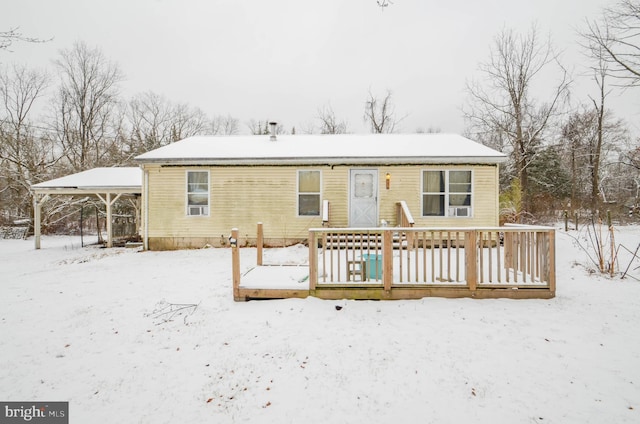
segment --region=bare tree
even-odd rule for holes
[[[347,133],[347,125],[346,121],[342,120],[338,120],[331,106],[328,104],[318,109],[316,118],[319,122],[319,128],[321,134],[343,134]]]
[[[393,104],[391,91],[387,90],[386,95],[381,100],[370,91],[368,93],[368,97],[365,102],[364,117],[365,122],[369,123],[372,133],[392,133],[396,132],[398,124],[404,119],[404,117],[397,119],[395,112],[395,105]]]
[[[616,175],[615,168],[628,137],[627,131],[623,121],[616,119],[607,111],[601,114],[601,109],[585,105],[572,114],[562,128],[562,138],[564,142],[564,155],[567,167],[570,171],[571,187],[571,209],[585,207],[594,212],[600,208],[603,200],[619,197],[620,193],[611,190],[607,191],[607,187],[611,187],[624,175]]]
[[[593,56],[603,61],[609,65],[609,75],[621,81],[623,86],[640,86],[640,30],[640,0],[619,0],[614,6],[604,9],[601,19],[597,21],[587,21],[587,29],[581,34],[584,41],[583,45],[589,50]]]
[[[251,119],[245,123],[246,125],[252,135],[266,135],[270,134],[270,130],[269,123],[273,121],[268,120],[262,121],[256,121],[255,119]],[[277,123],[276,128],[276,134],[285,134],[285,128],[283,124]]]
[[[210,125],[211,130],[211,134],[215,135],[219,134],[224,135],[235,135],[239,133],[239,120],[235,118],[228,114],[227,116],[222,115],[218,115],[213,118]]]
[[[54,102],[54,128],[57,133],[57,138],[68,160],[69,164],[74,171],[80,171],[96,165],[108,163],[107,154],[116,140],[119,123],[114,122],[116,107],[119,101],[118,85],[123,76],[118,66],[107,60],[99,49],[92,49],[82,42],[77,42],[70,50],[61,50],[59,59],[55,61],[61,80],[57,96]]]
[[[261,121],[257,121],[254,119],[249,119],[251,120],[247,121],[246,125],[252,135],[263,135],[268,134],[269,129],[268,128],[268,121],[264,121],[264,123]]]
[[[152,92],[146,92],[137,95],[129,101],[127,115],[130,127],[129,148],[132,157],[136,155],[171,143],[190,136],[207,133],[210,123],[203,111],[185,104],[175,104],[163,96]]]
[[[38,43],[50,41],[37,38],[26,36],[19,32],[19,28],[11,28],[6,31],[0,31],[0,50],[9,50],[14,42],[21,42]]]
[[[418,127],[415,132],[418,134],[434,134],[441,133],[441,128],[432,126],[430,126],[425,129],[424,127]]]
[[[551,121],[558,113],[563,100],[567,94],[570,82],[566,70],[560,65],[549,41],[540,42],[536,27],[532,28],[526,35],[515,34],[513,30],[505,29],[495,37],[489,60],[479,66],[483,76],[483,83],[475,82],[467,83],[467,91],[470,98],[468,106],[463,112],[473,131],[479,139],[490,138],[509,142],[505,145],[512,157],[514,172],[520,180],[520,186],[524,194],[523,205],[525,211],[529,210],[528,197],[528,168],[541,146]],[[538,103],[531,93],[533,81],[546,66],[554,63],[558,66],[560,77],[546,103]]]
[[[591,185],[591,199],[592,211],[599,209],[600,201],[600,188],[599,184],[600,180],[600,169],[603,144],[605,136],[604,120],[605,118],[605,101],[609,91],[607,90],[605,81],[608,74],[608,66],[601,56],[597,56],[597,65],[592,68],[593,74],[593,78],[598,88],[598,99],[590,97],[596,113],[596,138],[589,151],[590,155]]]
[[[32,204],[31,185],[43,181],[50,173],[50,168],[57,160],[50,140],[43,135],[39,129],[32,124],[33,106],[43,94],[48,82],[46,74],[20,66],[14,66],[10,71],[4,70],[0,75],[0,195],[3,215],[13,218],[27,218],[32,216]]]
[[[130,126],[130,138],[131,150],[134,155],[142,153],[168,144],[172,141],[171,136],[171,125],[170,121],[171,107],[167,99],[162,96],[152,92],[145,92],[135,96],[129,101],[128,106],[127,115]]]
[[[376,0],[378,7],[380,7],[382,11],[391,4],[395,4],[390,0]]]

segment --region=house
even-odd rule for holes
[[[459,135],[447,134],[274,135],[262,136],[201,136],[191,137],[135,157],[143,169],[142,224],[145,247],[151,250],[162,250],[226,245],[231,227],[239,228],[239,245],[254,245],[257,235],[257,223],[263,223],[265,245],[288,245],[307,239],[309,229],[323,226],[361,228],[398,225],[397,204],[402,201],[417,227],[482,227],[497,226],[499,221],[498,165],[506,160],[505,155]]]

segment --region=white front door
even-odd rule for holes
[[[352,169],[350,172],[350,212],[349,227],[377,227],[378,203],[377,205],[378,193],[378,171],[369,169]]]

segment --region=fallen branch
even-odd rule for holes
[[[193,314],[199,305],[200,304],[179,304],[169,303],[163,300],[156,305],[156,309],[145,316],[149,316],[155,320],[160,320],[154,325],[159,325],[168,322],[173,321],[175,317],[183,315],[183,323],[187,326],[187,317]]]
[[[628,251],[630,253],[632,253],[632,257],[624,272],[621,277],[621,279],[624,279],[628,272],[631,265],[635,259],[640,259],[638,255],[638,251],[640,250],[640,245],[639,243],[636,249],[633,253],[623,245],[620,245],[619,248],[621,247]],[[630,275],[630,277],[636,280],[638,280],[638,279]]]

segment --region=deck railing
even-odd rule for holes
[[[409,209],[405,201],[400,201],[396,203],[397,217],[397,227],[414,227],[415,222]]]
[[[514,289],[523,288],[545,288],[555,292],[555,233],[553,228],[526,226],[506,226],[486,228],[428,228],[406,227],[360,229],[346,228],[331,228],[311,229],[309,233],[309,277],[310,289],[336,286],[347,287],[351,286],[378,287],[389,290],[393,287],[465,287],[472,291],[481,288],[509,287]]]

